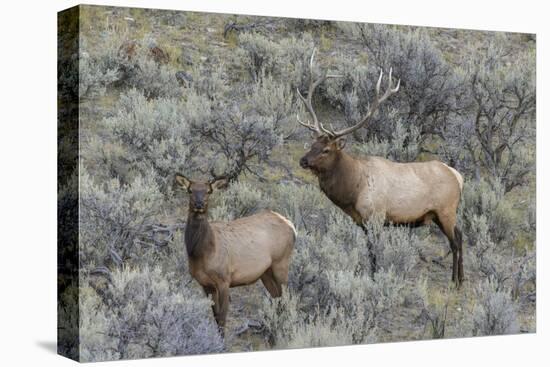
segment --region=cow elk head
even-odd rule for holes
[[[202,214],[207,212],[208,208],[208,200],[210,195],[215,190],[227,187],[228,181],[225,177],[218,177],[206,182],[200,181],[193,181],[178,173],[176,173],[175,178],[177,183],[188,192],[190,198],[189,203],[189,211],[193,213]]]

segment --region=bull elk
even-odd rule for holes
[[[448,239],[453,257],[452,280],[459,288],[464,278],[463,269],[462,236],[456,222],[456,213],[459,203],[463,185],[463,178],[458,171],[437,160],[425,162],[397,163],[381,157],[369,156],[362,158],[356,158],[344,152],[345,136],[365,126],[381,104],[399,90],[400,79],[394,87],[392,80],[392,68],[389,72],[387,90],[380,96],[380,90],[383,72],[380,73],[375,90],[375,97],[364,117],[355,124],[339,131],[325,127],[318,119],[312,104],[312,97],[317,86],[330,77],[336,77],[325,73],[314,81],[313,69],[314,50],[310,60],[310,82],[307,97],[303,96],[298,89],[298,96],[303,102],[313,121],[302,122],[297,115],[298,123],[315,133],[316,137],[309,150],[300,160],[300,167],[310,170],[317,176],[320,188],[331,201],[340,208],[365,230],[365,222],[375,214],[383,216],[386,225],[407,225],[413,227],[424,225],[435,222]],[[372,275],[376,268],[376,257],[370,248],[369,259]]]
[[[180,174],[175,174],[176,182],[190,194],[189,207],[184,239],[188,256],[190,273],[203,288],[206,294],[212,296],[214,317],[223,336],[229,301],[229,288],[239,286],[253,284],[260,278],[271,297],[281,297],[283,285],[287,283],[289,266],[296,236],[295,226],[287,219],[274,211],[265,211],[229,222],[208,222],[208,199],[212,192],[227,185],[227,180],[221,177],[207,182],[192,181]]]

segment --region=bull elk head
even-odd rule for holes
[[[304,168],[309,168],[315,171],[321,170],[331,165],[334,158],[334,152],[342,149],[345,145],[344,137],[349,134],[365,126],[377,110],[380,105],[399,90],[400,84],[400,79],[394,87],[392,77],[392,68],[390,68],[388,79],[388,85],[386,91],[380,96],[380,92],[383,76],[383,71],[381,71],[378,80],[376,84],[374,101],[369,105],[368,110],[364,117],[352,126],[339,130],[325,127],[319,120],[312,104],[312,98],[317,87],[328,78],[340,77],[337,75],[324,73],[321,77],[315,79],[313,70],[313,66],[316,49],[314,49],[310,59],[310,80],[307,97],[304,97],[298,89],[297,93],[299,97],[304,104],[311,117],[312,121],[303,122],[297,114],[297,119],[300,124],[310,130],[315,134],[316,138],[312,145],[310,150],[300,161],[300,165]]]

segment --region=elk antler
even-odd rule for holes
[[[383,71],[381,69],[380,75],[377,82],[375,90],[376,94],[374,102],[369,106],[368,111],[364,118],[354,125],[350,127],[343,129],[339,131],[330,131],[331,136],[335,139],[351,133],[356,130],[364,126],[377,110],[380,104],[384,102],[387,98],[394,94],[399,90],[400,84],[400,78],[398,81],[396,86],[392,89],[392,68],[390,68],[388,79],[388,88],[380,98],[380,88],[382,80],[383,75]]]
[[[297,92],[299,97],[305,105],[313,120],[313,124],[306,122],[301,121],[299,116],[297,113],[297,121],[303,126],[313,131],[318,135],[320,135],[324,133],[330,135],[330,131],[326,130],[319,121],[313,108],[312,103],[312,97],[317,86],[321,83],[328,78],[332,78],[339,77],[338,75],[333,75],[325,73],[319,78],[316,80],[314,80],[313,68],[313,64],[316,48],[314,48],[310,59],[310,82],[308,90],[307,99],[302,94],[297,87]]]
[[[305,99],[298,89],[298,94],[301,100],[302,100],[313,119],[313,124],[302,122],[297,115],[297,119],[300,124],[317,133],[317,135],[325,134],[334,139],[344,136],[364,126],[377,110],[380,104],[384,102],[390,96],[398,91],[400,86],[400,78],[398,81],[396,86],[392,88],[392,68],[390,68],[388,79],[388,88],[380,98],[380,88],[383,75],[382,69],[376,85],[375,93],[376,91],[375,101],[369,106],[367,114],[359,122],[352,126],[338,131],[325,128],[318,120],[312,105],[312,96],[317,86],[329,77],[340,77],[337,75],[333,75],[325,74],[317,80],[313,81],[313,62],[316,49],[314,49],[310,60],[310,82],[307,99]]]

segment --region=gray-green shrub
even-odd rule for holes
[[[169,283],[168,279],[178,279],[176,274],[166,273],[157,267],[153,268],[143,267],[139,269],[126,267],[110,273],[109,281],[101,283],[93,276],[85,281],[90,286],[84,286],[80,302],[81,316],[81,360],[86,361],[97,361],[117,359],[140,358],[220,352],[224,350],[224,344],[214,320],[210,315],[210,301],[196,290],[189,287],[181,281]]]
[[[125,156],[125,165],[143,174],[148,173],[153,170],[155,179],[164,190],[171,185],[172,176],[174,171],[188,171],[192,165],[189,154],[191,139],[188,125],[208,112],[209,105],[205,105],[201,99],[191,98],[184,102],[174,99],[164,98],[149,100],[139,91],[131,88],[128,92],[122,94],[118,102],[116,115],[107,118],[102,122],[110,131],[119,144],[127,149]]]
[[[399,162],[410,162],[416,160],[421,151],[421,141],[419,129],[415,126],[411,126],[407,129],[400,118],[390,111],[389,119],[386,123],[393,125],[393,131],[389,138],[383,138],[374,137],[357,146],[357,150],[363,155],[370,155],[379,156]]]
[[[511,63],[506,56],[509,52],[504,46],[507,40],[501,37],[487,45],[487,52],[479,59],[470,59],[467,83],[470,93],[471,105],[466,119],[470,120],[472,135],[467,144],[474,163],[486,170],[491,179],[503,184],[505,193],[526,182],[526,177],[534,172],[534,149],[527,142],[532,141],[535,133],[535,115],[536,99],[535,76],[535,59],[531,51],[520,53]],[[469,123],[463,119],[462,123]]]
[[[135,263],[140,263],[148,257],[142,257],[149,248],[143,248],[137,241],[147,226],[154,221],[154,216],[159,212],[163,202],[162,196],[155,181],[150,178],[138,176],[132,184],[121,184],[119,180],[115,178],[106,182],[96,183],[86,171],[82,171],[80,178],[80,230],[81,236],[80,257],[81,267],[87,270],[96,266],[107,264],[119,267],[128,261]]]
[[[377,266],[388,271],[391,269],[397,274],[401,276],[408,274],[419,261],[419,252],[422,245],[422,242],[416,234],[407,227],[385,227],[382,218],[374,217],[369,220],[366,224],[365,246],[376,254]]]
[[[350,79],[352,85],[358,85],[350,89],[355,91],[359,112],[355,115],[363,115],[368,102],[374,99],[374,86],[382,69],[387,74],[392,67],[394,77],[401,79],[401,90],[382,106],[378,115],[369,126],[368,132],[369,137],[376,136],[388,138],[391,134],[391,126],[385,123],[388,109],[396,109],[408,128],[413,125],[419,129],[423,140],[432,135],[439,135],[452,113],[460,109],[457,98],[463,93],[459,80],[451,67],[425,31],[408,29],[404,27],[369,24],[338,23],[347,34],[360,39],[368,52],[368,72],[362,70],[362,74],[368,73],[368,78],[364,76]],[[338,91],[330,96],[338,95]]]
[[[239,44],[239,56],[244,62],[244,64],[252,80],[256,82],[259,80],[262,74],[270,74],[274,73],[276,69],[277,59],[280,52],[280,46],[262,34],[256,33],[243,33],[238,36]]]
[[[474,239],[477,235],[477,230],[472,228],[474,219],[481,216],[485,217],[487,228],[492,240],[499,243],[506,239],[508,243],[515,237],[514,228],[517,224],[513,214],[513,208],[511,203],[505,195],[504,186],[495,181],[491,185],[485,180],[476,181],[471,180],[465,184],[462,195],[462,203],[461,207],[463,228],[468,237]]]
[[[509,293],[500,290],[490,281],[487,280],[480,283],[476,289],[476,295],[478,299],[478,303],[474,309],[473,320],[474,318],[474,335],[492,335],[513,334],[519,332],[517,316],[517,305],[511,299]]]

